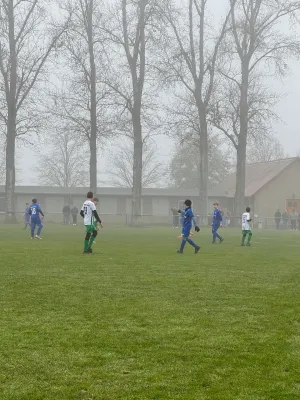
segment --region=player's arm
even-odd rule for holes
[[[250,213],[249,215],[248,213],[247,222],[251,222],[252,220]]]
[[[102,222],[97,212],[97,210],[93,210],[93,214],[97,221],[100,225],[102,227],[103,227]]]
[[[197,224],[194,214],[192,212],[191,216],[192,214],[192,221],[195,228],[195,231],[198,232],[200,231],[200,229]]]
[[[80,214],[83,219],[84,217],[84,211],[85,210],[81,209]]]

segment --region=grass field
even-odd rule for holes
[[[254,232],[252,248],[240,248],[240,231],[224,230],[225,242],[221,245],[211,246],[209,230],[205,230],[194,237],[202,247],[201,252],[196,256],[188,245],[184,255],[174,253],[180,243],[174,230],[163,228],[142,228],[136,229],[111,227],[101,231],[94,248],[95,255],[82,255],[83,227],[45,226],[42,241],[30,241],[28,232],[22,231],[20,226],[0,225],[1,350],[0,355],[0,400],[32,400],[95,400],[157,400],[162,399],[183,400],[297,400],[300,396],[300,232]]]

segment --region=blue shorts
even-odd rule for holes
[[[31,221],[31,225],[38,226],[42,226],[42,222],[40,218],[36,219],[38,218],[34,218],[34,220],[32,217]]]
[[[192,227],[188,226],[189,227],[184,227],[182,230],[182,236],[185,237],[189,237]]]

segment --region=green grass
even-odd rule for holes
[[[300,232],[284,232],[254,231],[253,248],[240,248],[240,231],[224,230],[225,242],[221,245],[212,246],[210,233],[207,229],[194,237],[203,248],[197,257],[188,245],[184,255],[174,253],[180,243],[174,230],[161,228],[131,229],[112,227],[101,231],[94,248],[95,255],[82,255],[83,227],[45,226],[43,241],[30,241],[28,235],[17,226],[0,225],[0,334],[0,400],[62,400],[66,399],[147,400],[171,399],[176,400],[297,400],[300,395]]]

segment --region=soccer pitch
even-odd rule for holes
[[[106,227],[98,234],[93,255],[83,255],[84,227],[46,225],[42,234],[43,241],[30,240],[29,231],[25,232],[18,226],[0,225],[1,342],[0,363],[0,400],[7,400],[130,400],[157,400],[161,399],[184,400],[297,400],[300,395],[300,232],[282,232],[254,231],[252,248],[240,248],[241,234],[239,230],[223,230],[224,244],[212,246],[210,230],[203,230],[193,238],[202,248],[196,257],[190,245],[186,246],[184,256],[176,253],[181,241],[176,239],[177,231],[165,228],[142,228]]]

